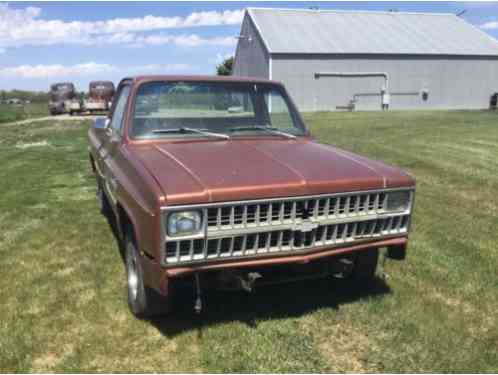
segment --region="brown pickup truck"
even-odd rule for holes
[[[195,293],[194,309],[200,312],[202,289],[209,288],[249,290],[267,284],[333,275],[367,282],[374,277],[380,248],[386,248],[387,257],[404,260],[414,196],[415,181],[401,170],[316,141],[311,136],[292,101],[281,84],[272,81],[246,78],[187,76],[144,76],[121,80],[109,117],[97,119],[89,131],[90,161],[97,180],[97,194],[102,212],[115,220],[125,253],[129,307],[138,318],[167,312],[178,285],[189,285]]]

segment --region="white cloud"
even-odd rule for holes
[[[72,43],[87,45],[104,45],[119,44],[125,46],[134,47],[155,46],[171,44],[181,47],[217,46],[231,47],[235,46],[237,40],[233,37],[219,37],[205,38],[195,34],[170,35],[162,33],[147,35],[140,35],[136,33],[117,33],[115,34],[109,34],[88,37],[88,38],[75,41]]]
[[[131,66],[119,66],[107,64],[101,64],[92,62],[68,66],[58,64],[50,65],[24,65],[0,68],[0,77],[8,78],[27,79],[40,79],[55,78],[59,79],[67,77],[95,76],[102,74],[118,73],[122,75],[129,74],[149,74],[153,73],[162,74],[187,71],[192,67],[187,64],[155,64]]]
[[[237,25],[241,23],[243,16],[243,10],[227,11],[221,12],[214,11],[198,12],[192,13],[186,17],[161,17],[149,15],[141,18],[123,18],[97,22],[93,22],[98,29],[97,33],[110,33],[136,31],[146,31],[163,29],[208,26],[231,25]]]
[[[236,43],[236,39],[232,37],[222,37],[204,38],[195,34],[185,35],[179,35],[171,36],[173,35],[155,34],[157,35],[139,36],[135,36],[135,40],[131,44],[134,46],[141,46],[150,45],[155,46],[169,44],[173,44],[177,46],[184,47],[213,46],[234,46]]]
[[[481,25],[480,24],[480,28],[490,30],[494,29],[498,29],[498,21],[489,21],[491,22],[487,22]]]
[[[138,18],[119,18],[100,21],[76,21],[48,20],[41,18],[41,8],[29,7],[22,9],[12,9],[6,4],[0,3],[0,47],[17,47],[29,45],[78,44],[88,45],[101,44],[135,44],[142,39],[146,45],[149,37],[152,45],[155,39],[161,41],[155,43],[164,44],[171,43],[181,46],[220,45],[233,45],[234,41],[221,37],[204,39],[194,34],[190,35],[170,36],[159,35],[145,36],[135,34],[139,32],[147,32],[160,30],[192,27],[240,24],[243,16],[243,10],[194,12],[185,17],[162,17],[150,15]]]

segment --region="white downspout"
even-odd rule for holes
[[[270,53],[269,56],[269,65],[268,63],[269,75],[268,73],[269,80],[272,80],[272,58]],[[268,108],[268,109],[271,114],[272,110],[272,104],[271,95],[269,95],[268,101],[269,99]]]
[[[270,54],[269,56],[269,63],[268,67],[269,71],[269,80],[272,80],[272,58]]]

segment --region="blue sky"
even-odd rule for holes
[[[172,74],[213,74],[216,65],[221,59],[234,53],[236,42],[235,36],[239,33],[244,7],[308,8],[315,5],[321,9],[370,10],[383,10],[396,9],[400,11],[456,13],[466,9],[463,18],[498,39],[498,3],[438,2],[311,2],[182,2],[98,3],[30,2],[0,3],[0,89],[23,89],[46,90],[50,83],[59,80],[68,80],[74,82],[80,90],[86,90],[90,80],[107,78],[117,82],[121,78],[128,75],[161,73]]]

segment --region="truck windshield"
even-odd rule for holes
[[[291,138],[306,134],[305,128],[296,112],[293,108],[279,86],[268,84],[256,84],[221,82],[153,82],[141,85],[135,97],[132,126],[130,130],[130,137],[137,139],[144,139],[172,137],[198,137],[208,133],[223,134],[233,137],[240,135],[260,135]],[[189,129],[189,131],[177,131],[182,129]]]
[[[75,96],[75,92],[74,85],[69,83],[58,83],[60,84],[55,84],[50,87],[50,94],[49,94],[52,101],[61,101],[71,99]]]

